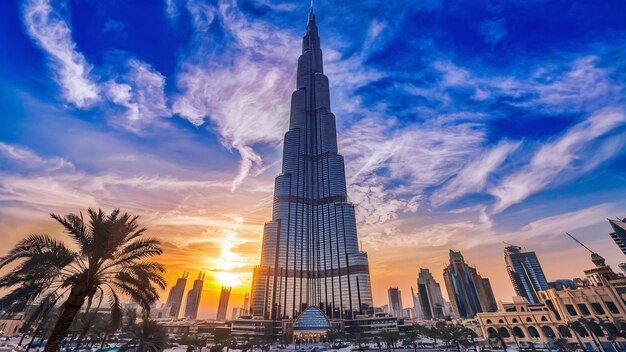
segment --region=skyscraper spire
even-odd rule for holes
[[[282,172],[275,180],[272,220],[265,224],[260,265],[254,269],[251,298],[251,311],[254,316],[272,320],[295,319],[309,307],[316,307],[332,319],[354,319],[356,315],[372,313],[372,297],[367,254],[359,251],[354,207],[347,199],[344,159],[338,152],[335,116],[331,111],[328,79],[323,72],[323,57],[314,13],[311,5],[305,34],[302,41],[302,53],[298,60],[296,89],[292,95],[289,129],[285,135],[283,150]]]

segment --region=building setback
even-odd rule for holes
[[[219,300],[217,316],[216,315],[216,320],[221,321],[226,321],[226,317],[227,313],[228,303],[232,287],[222,287],[220,296]]]
[[[420,268],[420,270],[417,281],[418,293],[418,299],[423,317],[423,319],[430,320],[443,318],[446,314],[445,306],[445,302],[442,295],[440,284],[436,282],[428,268]]]
[[[540,303],[537,293],[539,291],[548,289],[548,282],[545,277],[544,273],[535,252],[523,252],[521,247],[510,245],[505,248],[504,256],[508,273],[516,294],[527,299],[529,303],[534,304]]]
[[[451,301],[452,311],[453,315],[458,318],[473,318],[477,313],[493,311],[497,310],[497,304],[489,280],[480,276],[475,268],[468,266],[465,262],[461,252],[456,252],[450,249],[450,265],[444,269],[444,279],[449,297]]]
[[[194,281],[192,289],[188,291],[187,297],[184,315],[185,319],[191,320],[195,320],[197,317],[203,287],[204,283],[204,279],[205,275],[200,272],[198,278]]]
[[[166,303],[166,316],[177,319],[179,316],[181,306],[187,281],[188,273],[184,272],[181,278],[178,278],[175,285],[170,289]]]
[[[367,254],[359,250],[354,205],[348,202],[345,176],[344,157],[338,153],[335,118],[331,111],[328,79],[324,74],[322,52],[314,13],[311,10],[302,44],[302,53],[298,60],[296,89],[292,95],[289,131],[285,134],[281,174],[275,178],[272,219],[264,227],[260,265],[254,268],[251,295],[251,313],[255,318],[272,320],[295,319],[308,307],[316,307],[331,319],[354,319],[356,315],[372,313],[372,298]]]

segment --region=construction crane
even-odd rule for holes
[[[590,249],[584,244],[573,236],[567,232],[566,231],[566,235],[567,235],[579,244],[584,248],[588,250],[590,253],[595,254],[595,252],[594,252]]]

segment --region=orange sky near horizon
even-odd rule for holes
[[[231,316],[232,308],[242,305],[244,294],[250,290],[252,267],[258,264],[263,220],[269,217],[270,206],[244,215],[231,214],[216,216],[206,216],[204,225],[197,225],[199,219],[180,215],[176,222],[173,217],[162,218],[158,214],[142,215],[142,224],[148,227],[147,234],[163,240],[164,254],[157,259],[167,266],[166,280],[170,287],[184,271],[190,272],[186,290],[188,290],[200,271],[206,274],[205,282],[199,315],[200,320],[215,318],[221,286],[233,286],[227,317]],[[388,243],[383,246],[373,240],[368,231],[373,231],[372,225],[360,224],[359,231],[369,258],[375,306],[381,306],[387,303],[386,289],[397,286],[401,289],[404,307],[412,307],[410,288],[414,286],[419,267],[428,267],[442,287],[443,295],[447,296],[441,273],[447,263],[449,247],[462,250],[467,262],[477,267],[479,272],[490,279],[498,300],[508,301],[514,293],[506,272],[503,257],[503,244],[486,235],[481,244],[475,244],[468,240],[452,241],[421,246],[417,243]],[[555,236],[543,236],[544,246],[541,237],[536,238],[538,244],[531,248],[533,242],[516,242],[536,251],[549,280],[584,276],[582,271],[592,266],[587,252],[564,236]],[[0,244],[0,252],[5,253],[22,237],[29,233],[47,233],[66,240],[61,228],[43,213],[36,222],[10,224],[5,220],[1,223],[0,234],[4,240]],[[603,255],[615,270],[623,255],[608,237],[609,223],[601,223],[580,232],[593,234],[585,237],[589,246]],[[417,232],[412,236],[418,239],[427,235]],[[167,291],[161,294],[161,302],[165,302]],[[189,222],[189,225],[172,224],[177,222]],[[12,232],[7,225],[17,225]]]

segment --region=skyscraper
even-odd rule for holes
[[[331,319],[352,319],[358,313],[372,313],[372,298],[367,254],[359,251],[354,206],[347,200],[344,160],[337,148],[335,117],[331,111],[328,78],[324,75],[322,53],[315,16],[311,10],[302,44],[302,53],[298,60],[296,89],[292,95],[289,129],[284,138],[282,172],[275,180],[272,220],[265,224],[260,265],[254,268],[251,299],[251,311],[254,316],[274,320],[296,317],[309,306],[316,306]]]
[[[232,287],[224,287],[226,286],[222,287],[218,306],[218,310],[216,320],[221,321],[225,321],[226,319],[228,304],[229,299]]]
[[[390,287],[388,290],[389,305],[388,310],[390,315],[395,317],[402,318],[404,315],[402,302],[401,293],[398,287]]]
[[[244,297],[243,308],[242,306],[243,312],[240,314],[245,315],[249,315],[249,299],[250,297],[248,292],[246,292]]]
[[[609,222],[614,231],[614,232],[610,233],[611,238],[613,239],[623,253],[626,254],[626,222],[622,221],[625,219],[619,220],[621,219],[614,220],[608,219]]]
[[[198,310],[201,298],[202,291],[204,283],[204,279],[205,275],[200,272],[198,278],[194,281],[192,289],[188,291],[187,297],[184,315],[185,318],[191,320],[195,320],[197,317]]]
[[[445,305],[441,290],[440,284],[436,282],[428,268],[420,268],[420,270],[417,281],[418,293],[418,298],[420,305],[421,311],[423,315],[423,319],[429,320],[436,319],[442,319],[445,315]]]
[[[451,301],[452,310],[454,315],[459,318],[473,318],[475,314],[481,312],[494,311],[498,308],[495,299],[489,280],[480,276],[475,268],[468,266],[465,262],[461,252],[456,252],[450,249],[450,265],[444,269],[444,279],[449,297]]]
[[[507,270],[511,281],[517,295],[526,298],[530,304],[538,304],[540,301],[537,291],[546,290],[549,288],[545,276],[535,252],[523,252],[521,247],[510,245],[505,248],[504,254]]]
[[[166,316],[170,317],[178,319],[179,315],[183,297],[188,275],[188,273],[184,272],[181,278],[178,278],[175,285],[170,289],[166,303]]]
[[[424,318],[423,310],[422,310],[418,295],[417,295],[414,290],[412,286],[411,288],[411,292],[413,305],[414,314],[414,318],[418,320],[423,320]]]

